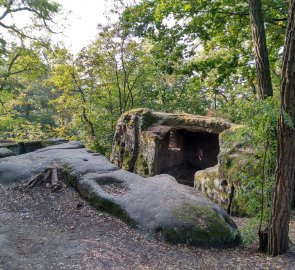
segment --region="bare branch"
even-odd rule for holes
[[[12,6],[13,2],[13,0],[10,0],[8,3],[8,5],[6,9],[0,17],[0,21],[6,17],[10,12],[10,7]]]
[[[7,72],[4,77],[4,79],[2,83],[0,85],[0,91],[2,91],[4,87],[4,82],[7,81],[7,80],[11,74],[11,70],[15,62],[20,56],[21,51],[19,51],[12,59],[8,67]]]
[[[285,18],[280,18],[270,20],[272,21],[287,21],[288,18],[286,16]]]

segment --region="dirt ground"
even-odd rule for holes
[[[234,249],[219,250],[215,249],[204,249],[179,245],[172,245],[154,240],[130,228],[120,220],[106,213],[97,211],[90,206],[71,188],[64,188],[56,193],[52,193],[44,187],[38,187],[26,192],[20,191],[0,185],[0,270],[25,269],[23,270],[72,269],[94,270],[99,269],[235,269],[295,269],[295,248],[292,244],[290,252],[286,255],[273,258],[256,252],[255,249],[239,247]],[[295,220],[292,220],[290,233],[293,238],[295,234]],[[238,225],[245,222],[241,219],[237,219]]]

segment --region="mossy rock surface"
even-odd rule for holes
[[[202,191],[202,193],[220,205],[225,209],[227,208],[232,186],[234,186],[234,195],[231,207],[231,213],[237,215],[249,215],[248,211],[245,206],[246,205],[245,196],[239,196],[248,191],[245,189],[248,185],[246,176],[257,177],[261,174],[261,168],[259,168],[259,159],[253,149],[251,142],[251,137],[245,125],[233,125],[232,127],[224,131],[219,134],[219,140],[220,152],[218,156],[218,165],[214,167],[199,171],[195,175],[195,187]]]
[[[161,175],[153,177],[147,179],[133,173],[122,170],[107,160],[104,156],[90,152],[77,142],[71,142],[38,150],[34,152],[12,157],[0,159],[0,184],[8,185],[24,181],[43,172],[47,168],[54,164],[60,167],[63,173],[64,181],[77,189],[82,196],[97,208],[108,212],[120,218],[133,227],[146,234],[174,243],[183,243],[200,246],[213,247],[223,247],[234,246],[239,243],[238,231],[236,225],[223,209],[206,198],[194,188],[178,184],[174,178],[168,175]]]
[[[141,175],[145,177],[156,175],[163,172],[163,166],[158,165],[165,159],[162,154],[165,136],[179,130],[184,130],[190,132],[202,132],[210,134],[217,134],[219,141],[219,154],[216,160],[217,166],[214,164],[203,170],[199,170],[195,175],[194,183],[196,188],[200,190],[203,194],[226,209],[230,200],[232,189],[234,187],[235,192],[233,201],[231,205],[231,213],[246,215],[245,202],[242,196],[236,196],[242,192],[247,184],[246,175],[259,176],[259,161],[253,148],[251,142],[251,137],[245,125],[235,125],[222,119],[186,114],[156,112],[146,109],[135,109],[123,114],[118,121],[112,149],[111,161],[121,168]],[[170,173],[167,169],[166,173]]]
[[[218,247],[231,246],[233,242],[239,243],[240,239],[239,234],[232,234],[232,231],[224,223],[224,219],[214,213],[210,207],[204,206],[194,205],[188,204],[184,204],[175,210],[176,215],[181,219],[188,225],[181,228],[170,229],[162,229],[163,234],[169,242],[182,243],[189,243],[193,245],[208,247],[208,243],[212,242],[214,247]],[[192,224],[196,224],[193,227]]]
[[[122,114],[117,123],[113,144],[111,158],[112,162],[121,168],[145,176],[152,176],[158,174],[159,172],[157,168],[157,155],[160,150],[163,139],[168,132],[178,130],[184,130],[196,132],[204,132],[217,134],[231,127],[231,123],[225,120],[218,118],[200,116],[182,113],[172,113],[154,112],[148,109],[142,108],[131,110]]]
[[[229,195],[231,187],[229,182],[226,180],[220,178],[219,171],[219,166],[217,165],[218,166],[211,167],[204,170],[197,171],[195,174],[194,181],[194,186],[210,199],[216,203],[217,203],[225,209],[227,208],[228,204]]]

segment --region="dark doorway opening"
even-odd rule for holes
[[[159,148],[157,163],[157,174],[166,173],[172,175],[180,183],[192,186],[194,185],[194,175],[196,171],[205,169],[217,165],[217,157],[219,153],[219,138],[218,134],[190,131],[181,129],[179,130],[174,130],[169,132],[165,135],[160,150]]]

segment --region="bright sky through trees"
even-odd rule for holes
[[[72,12],[67,17],[67,23],[68,27],[64,31],[65,37],[61,35],[55,38],[64,42],[67,47],[69,46],[73,52],[78,52],[82,47],[87,45],[89,41],[94,39],[94,38],[97,33],[97,23],[106,23],[106,17],[104,13],[108,10],[111,1],[103,0],[82,0],[84,1],[76,0],[55,0],[63,6],[65,10],[69,10]]]
[[[113,1],[107,0],[54,0],[61,4],[64,12],[55,19],[56,24],[51,24],[51,26],[54,31],[62,32],[64,34],[55,34],[51,36],[52,40],[56,42],[59,41],[63,42],[67,48],[76,53],[83,47],[87,46],[92,39],[93,41],[97,33],[97,24],[107,24],[107,17]],[[6,17],[4,22],[8,25],[15,24],[18,28],[22,28],[27,25],[31,25],[31,13],[24,11],[20,14],[14,14]],[[34,36],[42,35],[45,33],[34,31],[34,28],[27,29],[32,32]],[[14,39],[14,35],[6,35],[8,34],[4,28],[3,34],[6,36],[6,40]],[[114,20],[114,16],[112,16],[112,21]]]

